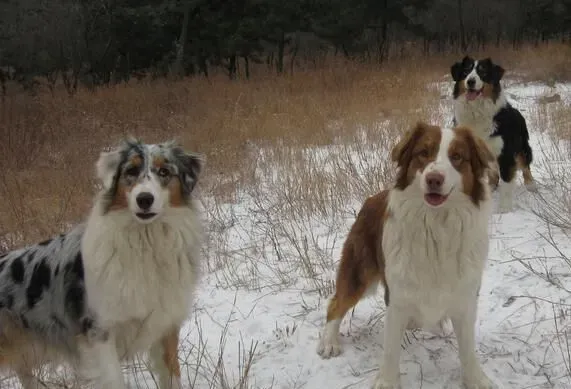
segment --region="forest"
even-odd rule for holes
[[[318,66],[327,56],[336,55],[353,60],[382,64],[393,57],[406,58],[412,49],[427,56],[452,51],[482,50],[490,46],[509,45],[515,48],[523,44],[570,40],[571,0],[563,0],[248,0],[0,0],[0,77],[3,83],[12,78],[30,90],[39,77],[50,86],[61,80],[70,94],[81,85],[91,88],[101,85],[118,84],[132,78],[178,76],[208,76],[214,71],[224,71],[230,79],[252,77],[252,64],[265,65],[277,74],[292,72],[302,66]]]

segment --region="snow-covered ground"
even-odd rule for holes
[[[196,309],[184,332],[188,378],[195,388],[206,388],[214,379],[220,385],[221,369],[229,387],[256,388],[365,388],[370,386],[376,373],[381,352],[384,308],[382,294],[363,300],[341,325],[343,354],[330,360],[322,360],[315,351],[344,238],[366,194],[352,189],[351,175],[367,180],[378,169],[388,169],[387,152],[379,152],[379,148],[364,141],[354,145],[338,145],[298,151],[298,158],[314,168],[313,172],[295,172],[296,166],[280,166],[261,149],[256,190],[242,190],[233,203],[213,205],[212,199],[205,198],[211,233],[205,255],[216,268],[203,281],[196,303]],[[561,231],[551,228],[533,213],[539,202],[521,184],[517,189],[517,210],[507,214],[495,214],[490,221],[491,249],[481,292],[477,330],[478,351],[485,369],[501,388],[570,388],[568,339],[556,336],[557,331],[564,334],[571,324],[571,293],[553,285],[559,283],[571,291],[571,273],[561,254],[571,256],[571,242]],[[401,363],[403,388],[431,389],[460,388],[460,369],[454,335],[444,338],[418,331],[406,335]],[[536,160],[532,168],[537,180],[544,184],[548,181],[550,164],[565,164],[571,169],[571,157],[557,161],[542,150],[552,150],[552,138],[547,135],[550,124],[545,115],[534,113],[542,97],[559,93],[563,102],[571,96],[571,87],[562,84],[551,88],[537,84],[507,83],[506,90],[513,104],[522,110],[528,121]],[[324,193],[319,205],[303,207],[295,186],[295,174],[309,174],[314,179],[329,179],[340,171],[339,159],[352,168],[339,183],[340,199],[334,191]],[[450,99],[442,99],[441,121],[448,124],[450,117]],[[240,378],[249,367],[249,382],[241,382]],[[549,243],[549,233],[557,244],[557,249]],[[550,195],[547,185],[540,190],[546,196]],[[446,95],[450,84],[445,84],[442,93]],[[546,275],[547,281],[534,273]]]
[[[305,388],[312,389],[370,388],[377,371],[382,344],[384,308],[381,292],[360,302],[341,325],[343,353],[335,358],[323,360],[316,353],[317,342],[325,317],[326,303],[332,292],[336,269],[343,241],[365,197],[391,173],[387,145],[368,139],[365,131],[353,144],[338,144],[307,149],[259,149],[254,185],[245,186],[226,204],[203,195],[209,238],[204,250],[206,274],[200,286],[193,315],[183,329],[181,354],[185,387],[204,388]],[[523,188],[520,178],[516,196],[517,209],[511,213],[494,215],[490,221],[490,254],[481,290],[477,331],[477,348],[484,367],[500,388],[571,388],[569,341],[563,334],[571,330],[571,267],[564,257],[571,258],[571,241],[563,232],[546,224],[534,211],[541,208],[541,201]],[[523,84],[508,81],[505,85],[510,99],[528,120],[535,157],[532,172],[541,184],[540,193],[548,199],[554,197],[553,174],[560,179],[571,179],[571,147],[567,145],[555,154],[548,109],[541,105],[540,98],[558,93],[562,100],[553,104],[566,105],[571,98],[571,85],[557,85],[553,88],[537,84]],[[401,367],[403,388],[442,389],[460,388],[460,367],[455,336],[437,337],[423,331],[407,332],[403,344]],[[141,361],[125,368],[133,388],[153,388],[157,386]],[[446,98],[440,101],[440,110],[425,120],[450,124],[451,100]],[[434,86],[446,97],[451,85],[445,82]],[[389,118],[379,122],[379,131],[392,124]],[[286,165],[279,161],[297,161]]]

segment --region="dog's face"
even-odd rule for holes
[[[463,60],[452,65],[451,70],[451,74],[455,82],[454,93],[454,99],[464,95],[467,101],[474,101],[480,97],[496,99],[499,92],[500,81],[505,71],[501,66],[494,64],[490,58],[479,60],[475,60],[467,55]]]
[[[467,128],[459,127],[452,129],[442,128],[424,123],[418,123],[414,128],[408,131],[392,151],[392,160],[398,163],[398,169],[396,188],[402,190],[412,187],[416,188],[423,197],[425,203],[428,207],[435,208],[444,206],[452,199],[456,199],[468,196],[476,206],[488,196],[484,179],[489,164],[494,158],[484,142]]]
[[[141,223],[150,223],[161,216],[165,210],[171,207],[179,207],[188,205],[194,188],[202,169],[203,161],[197,154],[185,152],[182,148],[171,142],[159,144],[145,144],[135,140],[128,140],[116,149],[109,152],[102,152],[96,166],[98,176],[103,183],[106,202],[105,207],[105,212],[129,210],[137,221]]]

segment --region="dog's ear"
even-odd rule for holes
[[[186,152],[180,147],[175,147],[173,150],[177,163],[181,181],[185,194],[190,194],[194,188],[203,169],[205,162],[204,156],[193,152]]]
[[[414,144],[426,130],[430,126],[424,122],[417,122],[415,126],[407,131],[401,138],[399,142],[393,147],[391,154],[391,158],[393,162],[397,162],[398,167],[404,167],[408,165],[412,156],[412,151]]]
[[[399,189],[404,190],[409,184],[408,169],[413,157],[413,150],[416,143],[430,126],[426,123],[422,122],[418,122],[414,127],[406,132],[394,147],[391,153],[391,157],[392,161],[397,163],[397,174],[395,187]]]
[[[474,61],[470,56],[465,56],[460,62],[456,62],[455,64],[451,66],[450,71],[454,81],[460,81],[462,77],[463,72],[468,65]]]
[[[468,136],[468,141],[470,146],[471,162],[472,171],[477,177],[481,177],[490,167],[491,163],[495,162],[496,159],[483,139],[475,134],[472,130],[466,128]]]
[[[501,80],[505,72],[504,68],[501,67],[501,66],[493,64],[492,71],[493,79],[498,82]]]
[[[478,62],[487,68],[489,70],[491,79],[495,82],[499,82],[502,78],[505,72],[505,70],[500,66],[496,64],[494,64],[492,60],[488,57]]]
[[[470,56],[466,55],[462,60],[462,65],[465,66],[466,66],[474,62],[474,59]]]
[[[461,62],[456,62],[455,64],[451,66],[450,70],[452,77],[455,82],[460,81],[462,73],[463,67]]]
[[[102,181],[103,185],[106,190],[110,190],[112,188],[115,178],[118,173],[118,169],[122,158],[120,149],[116,149],[108,152],[101,152],[98,160],[96,164],[96,169],[97,177]]]

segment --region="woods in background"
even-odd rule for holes
[[[571,16],[571,0],[139,0],[0,0],[0,79],[15,79],[26,88],[31,89],[39,76],[53,86],[60,79],[71,94],[81,85],[91,88],[100,85],[116,84],[133,78],[200,75],[207,76],[214,69],[224,69],[230,79],[250,76],[251,63],[264,64],[277,73],[293,72],[298,64],[319,64],[325,56],[333,54],[357,60],[380,63],[396,56],[406,56],[408,46],[420,47],[426,55],[452,50],[474,50],[508,43],[516,47],[524,43],[537,43],[554,40],[566,41],[570,38]]]

